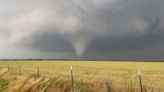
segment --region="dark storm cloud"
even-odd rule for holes
[[[25,43],[24,46],[24,47],[28,47],[32,48],[36,50],[39,50],[49,52],[69,52],[75,50],[71,47],[73,46],[61,36],[59,35],[57,35],[52,32],[44,33],[44,32],[40,34],[36,34],[32,36],[35,36],[35,41],[33,41],[29,43]]]
[[[0,46],[1,54],[6,51],[6,48],[10,48],[15,54],[19,51],[25,52],[29,50],[31,51],[30,55],[28,53],[23,56],[30,56],[35,50],[39,54],[35,56],[38,57],[40,52],[44,53],[48,53],[49,58],[53,58],[52,53],[62,53],[65,57],[76,57],[71,53],[74,52],[79,56],[82,56],[85,52],[84,58],[94,59],[98,57],[97,54],[100,55],[100,58],[113,59],[128,59],[127,55],[132,57],[135,59],[141,59],[133,56],[140,57],[142,55],[150,53],[150,49],[153,49],[157,51],[162,51],[163,42],[164,28],[164,11],[163,13],[164,5],[164,1],[160,0],[68,0],[20,0],[0,0],[0,31],[1,35],[0,40],[4,45]],[[162,59],[161,57],[157,57],[157,55],[151,54],[148,55],[151,55],[144,59]],[[40,57],[44,57],[40,53]],[[161,55],[162,52],[158,54]],[[105,53],[109,53],[105,55]],[[102,56],[100,54],[104,55]],[[17,55],[14,56],[17,57]]]
[[[146,35],[138,38],[132,36],[124,38],[119,38],[115,39],[108,37],[107,37],[96,39],[92,42],[92,46],[91,44],[88,48],[89,51],[94,52],[102,52],[100,53],[114,51],[118,51],[122,52],[120,51],[133,50],[144,50],[146,48],[150,48],[155,46],[162,42],[163,42],[164,38],[163,36],[164,34],[162,31],[161,33],[153,34]]]

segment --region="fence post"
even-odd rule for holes
[[[106,81],[108,80],[105,81],[108,92],[112,92],[111,89],[112,91],[111,85],[111,81]]]
[[[21,66],[20,64],[19,67],[19,75],[22,75]]]
[[[2,92],[2,85],[0,85],[0,92]]]
[[[8,71],[9,72],[10,72],[10,68],[9,63],[7,67]]]
[[[74,81],[73,74],[73,69],[71,65],[71,92],[75,91],[74,90],[74,86],[73,81]]]
[[[40,69],[38,65],[37,70],[37,76],[39,79],[40,75]]]
[[[142,81],[140,69],[138,71],[139,82],[140,84],[140,91],[143,92]]]

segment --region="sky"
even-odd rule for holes
[[[0,0],[0,59],[36,59],[40,58],[43,59],[78,59],[101,60],[149,60],[153,61],[164,60],[164,10],[164,0]]]

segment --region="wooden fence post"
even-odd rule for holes
[[[111,83],[111,81],[106,81],[108,80],[105,81],[108,92],[112,92]]]
[[[22,75],[21,66],[20,64],[19,67],[19,75]]]
[[[10,72],[10,68],[9,63],[7,67],[8,71],[9,72]]]
[[[140,69],[138,71],[139,82],[140,84],[140,91],[143,92],[142,81]]]
[[[2,85],[0,85],[0,92],[2,92]]]
[[[37,70],[37,76],[39,79],[40,75],[40,69],[38,65]]]
[[[74,83],[73,73],[73,69],[71,65],[71,92],[74,92],[74,86],[73,81]]]

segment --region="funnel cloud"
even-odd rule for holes
[[[60,59],[82,59],[105,60],[164,60],[163,53],[164,55],[164,36],[163,38],[164,32],[164,11],[164,1],[160,0],[34,0],[0,0],[0,41],[2,45],[0,47],[0,58],[5,59],[18,58],[37,58]]]

